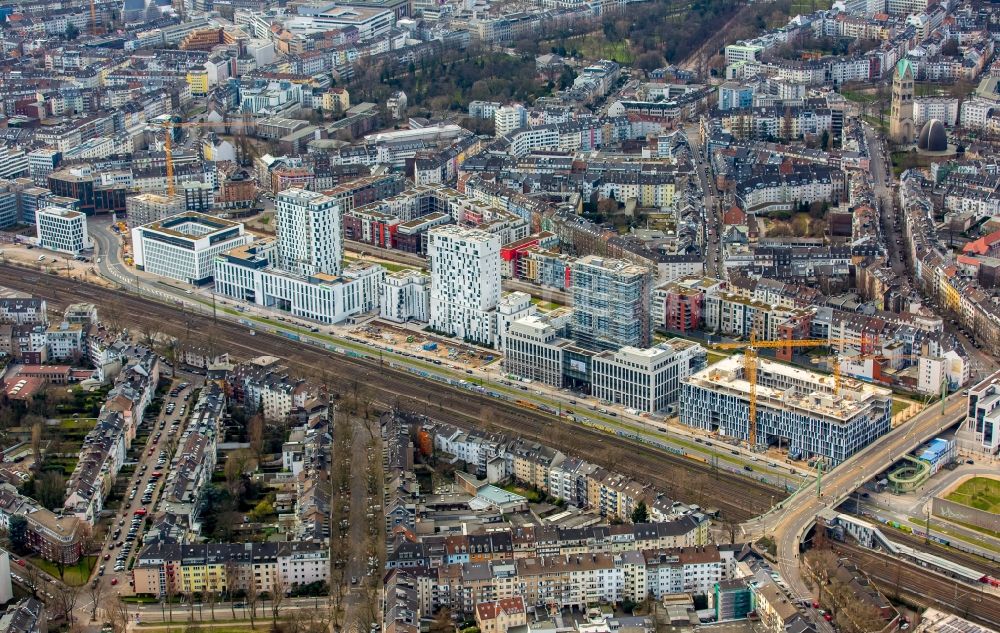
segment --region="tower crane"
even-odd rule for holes
[[[749,342],[714,343],[708,344],[714,349],[742,350],[743,354],[743,363],[745,377],[749,384],[749,402],[748,443],[751,450],[757,443],[757,385],[758,353],[759,349],[785,349],[790,352],[790,348],[797,347],[821,347],[840,344],[853,344],[860,343],[863,353],[868,342],[864,339],[847,338],[809,339],[757,340],[755,333],[751,331]],[[834,377],[835,391],[839,393],[840,387],[840,378],[839,363],[835,363]]]
[[[201,122],[176,122],[171,119],[162,124],[166,130],[164,146],[166,170],[167,190],[168,197],[174,197],[176,190],[176,184],[174,178],[174,171],[172,147],[172,130],[175,128],[186,128],[247,127],[255,125],[255,122],[246,120],[213,122],[209,121]]]

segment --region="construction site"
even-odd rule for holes
[[[689,377],[682,382],[680,399],[681,423],[744,442],[755,448],[778,447],[793,459],[819,458],[832,468],[891,429],[892,394],[890,390],[851,379],[821,374],[757,357],[748,362],[746,353],[727,358]]]

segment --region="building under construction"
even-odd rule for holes
[[[779,446],[795,458],[825,457],[828,465],[840,463],[887,432],[891,425],[892,396],[890,390],[851,379],[841,379],[838,390],[834,377],[768,360],[758,359],[756,375],[756,441],[758,445]],[[734,355],[685,379],[682,384],[680,402],[680,419],[682,423],[746,442],[750,439],[750,408],[751,389],[742,355]]]
[[[652,344],[652,322],[650,310],[652,282],[652,273],[650,269],[626,261],[589,255],[578,259],[572,263],[570,288],[573,310],[570,325],[571,337],[581,346],[595,351],[614,350],[627,346],[646,348]]]

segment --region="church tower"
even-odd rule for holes
[[[915,133],[915,127],[913,115],[914,73],[911,63],[904,58],[896,64],[893,78],[889,136],[892,141],[899,144],[908,144],[913,142]]]

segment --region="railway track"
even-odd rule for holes
[[[977,555],[940,544],[933,541],[927,541],[922,537],[893,529],[890,535],[891,540],[928,552],[940,557],[976,570],[982,571],[984,575],[996,574],[996,569],[990,567],[996,563]]]
[[[290,345],[288,338],[262,331],[251,337],[247,328],[232,322],[180,311],[176,307],[131,294],[48,275],[34,274],[10,265],[0,264],[0,275],[7,286],[46,299],[53,308],[76,302],[93,302],[107,314],[111,309],[127,316],[129,323],[200,344],[222,345],[236,357],[271,355],[284,359],[287,364],[311,379],[329,381],[345,393],[358,381],[377,392],[375,401],[385,408],[396,406],[463,428],[496,431],[555,447],[566,453],[650,484],[672,499],[719,509],[727,521],[743,521],[764,511],[783,497],[780,490],[718,469],[709,464],[659,450],[639,442],[583,426],[546,413],[415,376],[374,359],[356,358],[331,353],[305,344]]]
[[[1000,596],[989,591],[985,584],[974,586],[887,554],[840,541],[831,542],[832,550],[857,565],[872,581],[886,597],[897,599],[924,607],[936,607],[1000,631]]]

